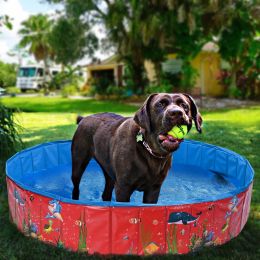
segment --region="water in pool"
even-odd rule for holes
[[[194,166],[178,164],[174,164],[162,186],[158,204],[170,205],[174,205],[198,201],[197,202],[214,200],[227,197],[229,193],[237,189],[237,188],[233,183],[216,173]],[[71,198],[72,189],[71,176],[71,165],[64,165],[64,166],[46,170],[31,174],[27,178],[29,186],[38,189],[39,191],[46,192],[60,196],[67,199]],[[82,178],[80,186],[80,200],[84,203],[91,202],[93,203],[102,201],[101,197],[104,187],[104,179],[103,174],[100,168],[93,159],[89,164]],[[143,193],[135,191],[131,197],[131,203],[141,203]],[[115,194],[111,200],[115,201]]]

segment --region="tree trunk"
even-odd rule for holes
[[[154,62],[155,75],[156,79],[156,84],[159,85],[161,84],[162,76],[162,65],[161,63],[163,62],[159,61],[161,62]]]
[[[47,95],[49,94],[49,82],[48,77],[50,77],[50,73],[48,61],[46,60],[49,58],[45,58],[44,61],[44,84],[43,82],[44,90],[44,94]]]
[[[129,66],[131,66],[131,74],[134,84],[133,90],[135,94],[144,94],[145,86],[146,86],[145,73],[145,69],[143,64],[133,64],[133,63]]]
[[[230,61],[231,67],[231,72],[230,70],[231,75],[230,78],[231,76],[231,81],[228,87],[229,89],[230,90],[231,90],[230,94],[235,92],[234,91],[237,89],[237,75],[238,67],[237,63],[235,59],[234,59]]]

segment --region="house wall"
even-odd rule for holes
[[[203,51],[196,56],[192,62],[192,66],[197,69],[198,73],[197,79],[194,87],[201,90],[200,91],[203,95],[216,96],[220,96],[224,94],[224,88],[218,82],[217,77],[219,73],[221,66],[221,59],[219,54],[215,52]],[[145,61],[145,68],[147,72],[147,76],[150,82],[154,82],[156,80],[156,76],[153,62]],[[170,54],[166,57],[169,59],[176,59],[176,54]]]
[[[201,93],[205,95],[214,96],[220,96],[224,94],[224,87],[219,84],[217,78],[218,75],[221,67],[221,59],[219,54],[215,52],[208,52],[204,51],[200,53],[199,53],[192,62],[192,66],[196,69],[197,69],[198,73],[197,82],[196,80],[195,87],[201,88]]]

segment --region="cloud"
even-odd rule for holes
[[[1,28],[0,41],[0,59],[5,61],[6,62],[17,62],[17,58],[8,56],[8,54],[7,54],[15,45],[19,43],[20,39],[18,32],[20,30],[21,26],[21,22],[25,20],[29,17],[30,14],[26,11],[23,8],[19,1],[20,0],[9,0],[7,1],[0,1],[0,14],[4,14],[9,16],[12,20],[13,29],[9,31],[6,27]]]

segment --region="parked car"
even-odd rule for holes
[[[0,96],[4,95],[6,91],[6,90],[0,87]]]

